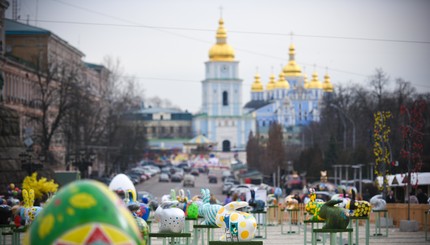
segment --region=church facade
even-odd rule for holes
[[[200,112],[195,115],[193,119],[193,132],[197,135],[201,134],[205,136],[214,143],[213,150],[226,152],[235,151],[244,151],[248,140],[248,136],[251,131],[255,132],[255,120],[253,112],[246,112],[243,110],[242,97],[242,92],[243,80],[239,78],[239,62],[235,59],[234,50],[227,42],[227,34],[224,25],[224,21],[220,18],[218,29],[216,35],[216,42],[209,51],[209,61],[205,62],[205,78],[202,82],[202,103]]]
[[[289,61],[282,69],[277,77],[272,73],[268,82],[264,85],[258,72],[251,87],[251,100],[242,107],[242,92],[243,80],[239,78],[239,62],[235,59],[234,50],[227,42],[227,35],[224,25],[224,21],[220,18],[216,38],[216,42],[209,51],[209,61],[205,62],[205,78],[202,82],[202,103],[200,112],[193,116],[193,134],[205,136],[214,143],[213,150],[218,151],[245,151],[250,131],[261,136],[267,136],[270,125],[276,122],[282,125],[285,132],[300,133],[301,128],[313,122],[319,122],[323,104],[324,97],[331,96],[334,87],[327,72],[321,82],[315,70],[310,81],[295,60],[295,47],[292,43],[289,48]]]
[[[311,81],[308,81],[306,74],[303,74],[301,68],[295,61],[295,47],[292,43],[289,48],[289,62],[279,73],[278,80],[273,73],[264,87],[258,72],[255,76],[251,89],[251,100],[244,107],[245,111],[250,112],[254,112],[256,116],[257,132],[261,135],[267,135],[270,125],[276,122],[282,125],[285,132],[288,128],[293,131],[300,131],[300,127],[308,125],[312,122],[319,122],[322,108],[322,101],[325,96],[331,96],[333,90],[333,86],[330,81],[330,77],[326,72],[323,83],[320,81],[316,70],[312,75]]]

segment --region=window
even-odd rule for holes
[[[228,101],[228,92],[226,91],[224,91],[222,95],[223,106],[228,106],[229,102]]]
[[[222,143],[222,151],[225,152],[230,152],[230,141],[226,140],[225,139]]]

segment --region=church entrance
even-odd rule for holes
[[[222,151],[225,152],[229,152],[231,151],[230,146],[230,141],[226,140],[225,139],[222,143]]]

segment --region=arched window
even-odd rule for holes
[[[226,140],[225,139],[222,143],[222,151],[225,152],[229,152],[231,151],[230,146],[230,141]]]
[[[228,92],[226,91],[224,91],[222,95],[223,106],[228,106],[229,102],[228,101]]]

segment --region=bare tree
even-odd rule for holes
[[[263,172],[266,174],[271,174],[275,172],[278,168],[282,167],[284,163],[286,158],[284,149],[283,134],[283,129],[281,125],[275,122],[270,126],[269,131],[268,140],[266,148],[267,158],[267,163],[264,164]]]
[[[248,169],[249,168],[251,169],[262,170],[263,166],[260,165],[260,161],[261,153],[258,135],[254,136],[252,130],[249,134],[247,145],[246,148]]]
[[[389,83],[389,79],[388,75],[384,72],[382,68],[377,68],[374,75],[370,77],[370,81],[369,83],[373,90],[372,92],[376,99],[377,103],[377,110],[381,110],[382,108],[383,97],[384,97],[386,89]]]
[[[42,154],[48,162],[52,164],[54,161],[51,154],[49,154],[52,141],[54,137],[59,131],[63,120],[71,106],[71,93],[75,85],[79,79],[79,67],[78,65],[56,62],[52,62],[46,65],[41,65],[41,63],[37,61],[35,70],[36,72],[37,80],[34,86],[37,96],[34,103],[37,104],[40,115],[33,118],[37,123],[40,128],[39,140],[40,140]]]

